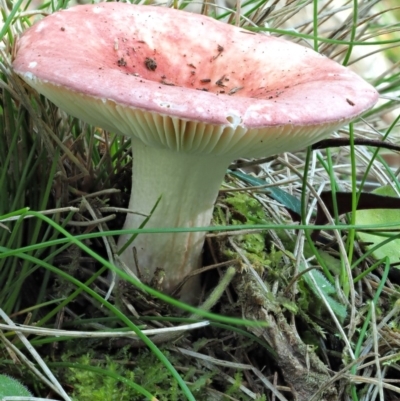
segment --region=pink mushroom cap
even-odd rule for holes
[[[233,157],[265,156],[306,146],[369,109],[379,99],[376,90],[351,71],[310,49],[279,38],[254,33],[220,22],[208,17],[167,8],[116,3],[103,3],[95,5],[82,5],[58,12],[44,19],[26,31],[19,41],[14,68],[26,81],[66,111],[89,122],[123,134],[137,135],[147,144],[196,153],[203,152],[232,153]],[[147,113],[218,127],[218,135],[211,131],[202,144],[184,128],[181,137],[141,133],[131,127]]]

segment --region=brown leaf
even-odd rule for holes
[[[385,196],[362,192],[359,196],[359,200],[357,205],[356,210],[379,209],[400,209],[400,198]],[[336,192],[336,202],[339,216],[352,211],[352,193],[346,192]],[[331,215],[334,216],[334,208],[333,195],[332,191],[324,191],[320,196],[326,207]],[[328,223],[328,220],[320,205],[318,203],[317,210],[317,214],[314,223],[316,225],[324,225]],[[314,230],[311,236],[314,241],[318,238],[320,230]]]
[[[322,140],[312,145],[312,150],[329,148],[334,147],[351,146],[350,138],[332,138],[328,139]],[[369,146],[380,148],[390,149],[391,150],[400,151],[400,146],[387,142],[383,141],[366,139],[360,138],[354,138],[354,145]]]

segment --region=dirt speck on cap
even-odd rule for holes
[[[144,62],[147,69],[151,71],[155,71],[157,67],[157,63],[155,59],[148,57],[146,57],[145,62]]]

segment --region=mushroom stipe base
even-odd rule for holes
[[[133,139],[132,144],[133,157],[132,180],[132,191],[129,207],[131,211],[148,215],[161,195],[158,205],[145,228],[202,227],[210,224],[217,194],[228,165],[231,161],[231,157],[195,155],[182,153],[146,146],[141,141]],[[204,244],[205,232],[189,232],[187,233],[173,233],[139,234],[135,240],[121,256],[122,261],[131,269],[137,273],[136,267],[133,261],[133,247],[136,248],[137,258],[141,275],[150,280],[157,268],[161,268],[165,273],[163,289],[171,293],[182,280],[186,276],[193,270],[201,267],[201,261],[202,249]],[[128,214],[125,223],[125,227],[139,227],[146,217],[135,214]],[[196,277],[189,280],[186,287],[182,289],[182,294],[194,294],[188,289],[198,285]],[[122,235],[118,243],[120,249],[131,235]]]

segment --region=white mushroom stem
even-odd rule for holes
[[[140,141],[132,138],[133,158],[132,191],[129,206],[130,210],[148,215],[160,196],[163,196],[145,228],[203,227],[210,225],[214,204],[227,167],[231,161],[231,156],[213,156],[182,153],[147,146]],[[135,247],[140,271],[144,278],[151,278],[158,267],[165,272],[163,290],[170,293],[192,270],[201,267],[201,256],[206,232],[188,232],[186,233],[171,233],[139,234],[135,240],[125,251],[121,256],[122,260],[129,268],[137,273],[133,255],[133,247]],[[145,217],[135,214],[128,214],[123,229],[136,229],[144,221]],[[132,235],[121,235],[119,242],[120,249]],[[189,292],[190,285],[182,292]],[[182,299],[188,298],[182,293]]]

